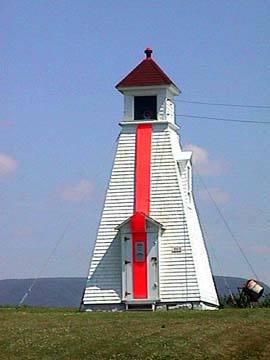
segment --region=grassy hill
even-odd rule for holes
[[[84,288],[86,282],[86,278],[42,278],[38,280],[26,299],[25,304],[29,305],[38,306],[67,307],[79,307]],[[10,279],[8,280],[0,280],[0,305],[10,304],[11,305],[17,305],[29,288],[33,281],[33,279]],[[225,285],[224,278],[220,276],[215,276],[214,278],[219,296],[222,297],[226,294],[228,295],[228,290]],[[237,287],[243,285],[246,281],[245,279],[233,277],[226,277],[226,280],[230,287],[232,292],[237,293]],[[265,285],[265,293],[269,293],[270,289]]]
[[[85,312],[81,313],[70,309],[26,308],[0,308],[0,359],[7,360],[45,359],[58,360],[66,359],[99,360],[117,359],[122,360],[235,360],[253,359],[268,360],[270,352],[270,309],[229,309],[217,311],[201,311],[179,310],[152,312]]]

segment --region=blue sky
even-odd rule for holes
[[[178,0],[158,1],[28,1],[2,0],[0,6],[1,95],[0,102],[0,279],[42,276],[86,276],[105,191],[113,159],[113,152],[123,111],[122,95],[113,87],[142,60],[145,47],[150,46],[154,49],[153,57],[182,90],[179,100],[255,105],[270,105],[270,67],[269,63],[270,1],[182,1]],[[269,185],[270,181],[269,146],[270,125],[231,123],[177,116],[183,145],[193,149],[195,166],[198,170],[260,278],[269,284],[270,228]],[[247,277],[254,277],[213,206],[197,176],[195,174],[194,190],[215,274],[221,274],[214,256],[219,259],[223,274]],[[197,105],[178,101],[176,114],[184,114],[263,121],[269,121],[270,109],[262,109]]]

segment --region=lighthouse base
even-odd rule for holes
[[[188,302],[169,302],[163,303],[165,302],[147,301],[130,301],[126,302],[107,304],[89,304],[85,305],[80,309],[83,311],[120,311],[139,310],[137,311],[144,310],[153,310],[151,311],[160,310],[172,310],[179,309],[202,310],[218,310],[219,308],[218,306],[210,303],[200,301]]]

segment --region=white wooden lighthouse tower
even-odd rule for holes
[[[181,92],[152,58],[152,49],[145,49],[146,58],[115,87],[124,95],[124,118],[120,124],[121,128],[117,149],[92,257],[89,275],[83,298],[83,309],[127,309],[133,307],[167,307],[184,306],[203,309],[215,309],[219,305],[206,249],[192,193],[192,153],[181,149],[178,132],[179,128],[175,122],[174,97]]]

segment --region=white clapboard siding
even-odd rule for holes
[[[120,134],[113,168],[107,191],[94,249],[91,262],[88,280],[83,301],[84,305],[93,304],[108,304],[121,302],[122,293],[121,274],[121,245],[117,235],[116,227],[133,214],[134,190],[135,143],[135,133],[127,133],[125,128]]]
[[[160,280],[160,300],[166,302],[174,301],[183,302],[187,301],[187,293],[192,295],[192,299],[188,301],[200,301],[200,296],[199,291],[192,253],[187,231],[186,219],[183,206],[182,195],[180,189],[177,171],[177,164],[174,158],[170,130],[158,125],[154,127],[152,142],[151,190],[151,209],[150,216],[164,226],[165,230],[159,242],[159,258]],[[174,253],[172,249],[176,246],[180,246],[182,250],[181,253]]]
[[[159,239],[159,290],[161,302],[204,302],[217,305],[218,301],[212,278],[209,262],[195,206],[190,188],[192,183],[188,184],[187,166],[191,167],[191,163],[182,151],[179,142],[179,138],[175,128],[167,123],[161,123],[155,122],[153,126],[151,169],[151,198],[150,217],[162,224],[165,229]],[[133,214],[134,206],[135,152],[136,132],[136,124],[124,124],[120,136],[113,168],[107,192],[91,263],[88,281],[83,301],[85,305],[120,303],[122,295],[121,260],[121,245],[115,228]],[[175,253],[174,248],[182,250]]]
[[[192,190],[192,165],[191,161],[186,161],[182,167],[182,172],[178,166],[179,181],[180,187],[184,202],[183,203],[185,215],[186,215],[188,234],[192,251],[192,255],[194,260],[195,269],[197,276],[199,290],[200,296],[200,300],[210,304],[219,305],[218,299],[212,275],[211,268],[205,242],[203,236],[196,207],[194,202]],[[182,152],[179,142],[179,139],[176,132],[172,132],[172,143],[174,150],[174,155],[177,159],[182,157],[180,153]],[[190,175],[188,178],[188,166],[190,169]]]

